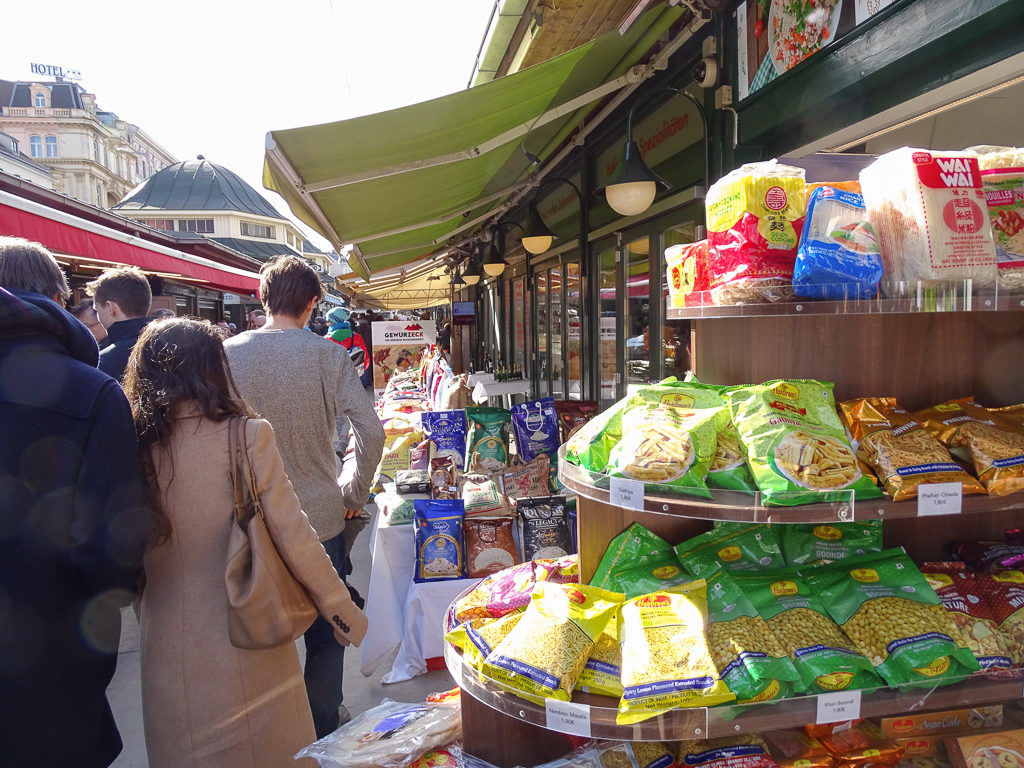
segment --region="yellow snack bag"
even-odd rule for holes
[[[459,624],[446,634],[444,639],[462,650],[465,661],[474,668],[479,668],[483,661],[491,652],[510,632],[517,625],[523,614],[523,610],[518,610],[497,619],[489,618],[478,618]]]
[[[618,631],[622,649],[622,677],[623,691],[616,722],[622,726],[636,723],[678,707],[712,706],[734,700],[713,661],[704,631],[707,619],[706,581],[699,580],[626,601],[620,609]]]
[[[600,635],[588,659],[576,685],[577,690],[616,697],[621,697],[623,690],[621,680],[621,670],[622,656],[617,630],[617,619],[613,616],[604,631]]]

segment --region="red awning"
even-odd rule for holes
[[[21,237],[41,243],[55,253],[94,260],[101,264],[125,264],[137,266],[146,271],[178,276],[187,281],[204,283],[212,288],[250,295],[258,293],[259,277],[257,273],[217,264],[207,259],[175,251],[169,248],[21,199],[6,195],[6,200],[0,202],[0,234]],[[23,210],[22,206],[37,208],[38,213]]]

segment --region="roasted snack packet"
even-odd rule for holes
[[[630,398],[626,397],[617,402],[604,411],[598,414],[575,432],[566,443],[566,460],[592,472],[605,472],[610,452],[622,437],[622,414]]]
[[[1024,573],[1013,569],[994,574],[974,574],[973,579],[976,592],[983,600],[999,630],[1003,634],[1009,656],[1016,666],[1024,666]]]
[[[845,523],[823,524],[788,524],[777,526],[782,552],[787,564],[793,566],[830,562],[870,552],[878,552],[883,550],[883,539],[882,520],[868,520]]]
[[[848,729],[834,731],[830,734],[821,738],[821,742],[837,761],[846,766],[862,766],[895,765],[903,756],[903,748],[890,738],[876,725],[870,721],[862,721]]]
[[[675,553],[685,569],[695,578],[705,578],[720,568],[730,571],[762,571],[784,566],[785,562],[781,552],[776,526],[762,524],[724,523],[712,530],[676,545]]]
[[[479,668],[483,661],[514,627],[522,617],[524,610],[518,610],[499,618],[482,618],[472,619],[458,625],[446,634],[444,639],[462,650],[465,661],[474,668]]]
[[[802,730],[777,730],[765,732],[762,737],[767,744],[770,753],[781,768],[832,768],[833,756],[818,739]]]
[[[767,746],[760,736],[753,734],[744,734],[735,736],[704,740],[690,740],[680,742],[678,746],[678,764],[687,768],[777,768],[777,764],[770,754]]]

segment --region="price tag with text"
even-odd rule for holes
[[[816,723],[820,724],[840,722],[854,720],[860,718],[861,698],[861,691],[855,690],[834,693],[822,694],[817,695],[817,708]]]
[[[961,514],[962,496],[962,484],[958,482],[946,483],[924,484],[917,486],[918,500],[917,515],[922,516],[956,514]]]
[[[610,482],[610,503],[624,508],[639,510],[644,510],[644,484],[640,481],[625,478],[611,477]]]
[[[591,734],[591,714],[589,705],[550,699],[546,699],[546,727],[563,733],[589,738]]]

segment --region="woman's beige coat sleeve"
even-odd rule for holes
[[[368,624],[365,614],[354,604],[346,587],[339,577],[300,504],[285,471],[270,423],[261,419],[250,419],[247,424],[246,436],[257,484],[257,488],[268,530],[282,558],[294,575],[307,589],[321,613],[333,626],[339,642],[359,646],[365,634]]]

